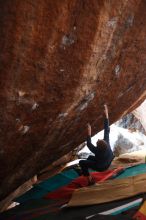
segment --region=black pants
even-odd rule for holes
[[[85,176],[89,176],[89,172],[88,169],[90,168],[97,171],[101,172],[107,169],[105,168],[99,168],[98,165],[97,161],[96,161],[94,156],[90,156],[85,160],[81,160],[80,159],[79,164],[82,170],[83,175]]]

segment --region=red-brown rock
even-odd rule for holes
[[[104,0],[27,0],[23,1],[15,0],[0,1],[0,168],[0,199],[4,198],[17,187],[45,167],[49,165],[76,147],[85,140],[85,126],[87,122],[91,122],[93,129],[93,134],[102,128],[102,120],[103,104],[108,103],[111,122],[113,122],[123,115],[137,107],[144,99],[146,95],[146,16],[146,1],[140,0],[112,0],[110,1]]]

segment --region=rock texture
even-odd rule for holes
[[[130,113],[121,118],[118,122],[115,123],[117,126],[125,128],[131,131],[131,132],[138,131],[141,133],[146,135],[146,132],[143,125],[141,124],[143,123],[141,119],[142,119],[141,116],[142,116],[139,111],[139,116],[140,116],[139,118],[137,117],[132,113]],[[137,113],[138,109],[138,107],[135,111],[134,109],[134,113],[136,111]],[[144,118],[143,119],[144,121]]]
[[[61,0],[27,0],[23,1],[15,0],[0,1],[0,115],[0,199],[4,198],[21,184],[37,173],[46,166],[51,164],[72,150],[85,140],[85,126],[88,121],[92,124],[94,134],[102,128],[102,119],[103,105],[105,102],[109,105],[109,109],[111,122],[115,121],[123,115],[135,109],[146,98],[146,73],[145,75],[146,63],[145,59],[146,53],[146,1],[140,0],[109,0]]]
[[[117,122],[116,121],[116,125],[120,126],[121,127],[126,128],[132,131],[136,131],[136,130],[146,135],[146,119],[145,115],[146,109],[146,100],[144,100],[144,102],[137,108],[131,113],[128,114],[124,116]]]

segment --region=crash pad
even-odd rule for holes
[[[124,178],[131,176],[136,176],[137,175],[146,173],[146,164],[138,164],[140,165],[136,165],[128,168],[123,171],[125,172],[123,172],[115,178],[119,179]]]
[[[140,175],[119,179],[109,180],[101,184],[95,185],[95,186],[78,189],[74,192],[71,199],[68,204],[68,206],[78,206],[87,205],[98,204],[117,200],[126,198],[142,193],[146,192],[146,174],[140,174]]]
[[[112,209],[118,206],[121,206],[125,204],[133,201],[133,199],[137,199],[141,198],[141,195],[139,195],[132,198],[128,198],[123,200],[110,202],[111,203],[107,203],[96,205],[88,206],[74,207],[67,209],[60,209],[60,205],[54,200],[39,199],[28,201],[23,204],[21,204],[12,209],[6,211],[2,213],[0,213],[0,220],[52,220],[73,220],[77,219],[85,220],[86,217],[98,213],[102,213],[107,210]],[[133,215],[137,210],[131,213],[130,211],[130,216],[133,216]],[[146,195],[142,195],[145,199]],[[129,211],[128,213],[127,217],[128,216],[129,216]]]
[[[53,192],[47,194],[44,198],[54,199],[58,199],[62,198],[66,199],[70,199],[71,196],[75,189],[82,188],[80,187],[85,187],[89,185],[87,177],[83,176],[80,176],[71,182],[71,183],[64,187],[62,187],[59,189]],[[114,178],[117,174],[122,172],[124,168],[120,167],[113,170],[109,170],[102,172],[92,172],[91,175],[94,178],[95,182],[102,182],[114,176]]]
[[[41,188],[45,189],[49,191],[53,191],[57,189],[62,186],[66,185],[71,182],[71,181],[79,176],[75,170],[74,169],[70,169],[65,171],[64,171],[44,181],[37,185],[38,186]]]
[[[23,203],[27,201],[32,199],[36,199],[41,198],[49,192],[53,191],[63,186],[68,184],[69,183],[74,179],[78,177],[78,176],[77,172],[73,169],[69,169],[56,175],[36,185],[30,190],[21,196],[18,197],[14,199],[14,201],[19,203]]]
[[[17,206],[16,207],[9,210],[0,214],[0,220],[27,220],[31,219],[36,220],[39,218],[40,220],[46,215],[50,218],[48,219],[53,219],[53,217],[57,214],[55,213],[59,210],[60,204],[61,203],[57,203],[52,200],[36,199],[35,200],[27,201],[27,202]]]
[[[143,198],[138,198],[140,199],[136,199],[127,203],[123,204],[119,206],[117,206],[113,208],[100,213],[99,212],[97,213],[86,217],[86,220],[88,220],[95,216],[99,215],[98,214],[107,216],[110,215],[117,215],[126,211],[130,209],[133,209],[135,207],[140,206],[141,202],[142,204]]]
[[[89,220],[131,220],[131,218],[127,216],[125,216],[121,214],[117,215],[118,216],[114,216],[108,215],[109,216],[102,215],[98,214],[100,215],[95,216]]]
[[[133,219],[138,220],[146,220],[146,201],[144,201],[140,208],[134,216]]]
[[[35,186],[27,192],[21,196],[14,199],[14,201],[19,203],[23,203],[29,200],[37,199],[41,198],[48,193],[48,191],[44,189],[39,187],[40,186]]]

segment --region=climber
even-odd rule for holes
[[[93,178],[89,173],[88,169],[90,168],[97,171],[101,172],[107,170],[109,167],[114,157],[113,153],[110,146],[109,138],[109,134],[110,130],[109,125],[108,110],[107,105],[104,105],[104,111],[105,115],[104,124],[104,139],[98,139],[95,147],[91,142],[91,125],[89,124],[87,124],[87,135],[88,133],[87,140],[87,146],[89,149],[95,156],[90,156],[85,160],[81,160],[79,161],[79,165],[81,168],[83,175],[87,177],[88,179],[89,185],[91,185],[95,184],[95,180]]]

